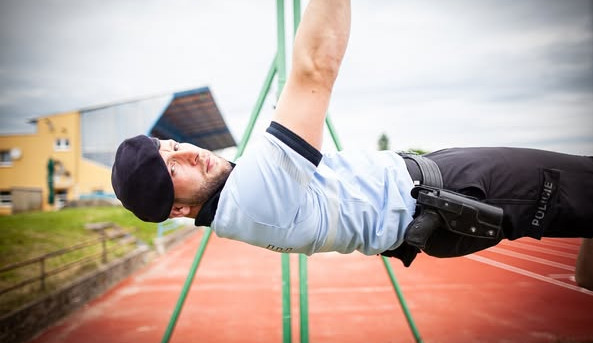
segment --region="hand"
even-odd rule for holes
[[[593,291],[593,237],[588,239],[583,239],[577,259],[576,263],[575,276],[576,281],[578,286],[585,288],[589,290]]]

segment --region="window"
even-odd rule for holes
[[[65,206],[67,202],[67,190],[56,190],[55,193],[55,204],[57,208],[61,208]]]
[[[70,142],[68,138],[56,138],[54,147],[56,151],[65,151],[70,149]]]
[[[1,190],[0,193],[0,206],[4,207],[7,206],[11,206],[12,204],[12,202],[11,191],[7,190]]]
[[[0,166],[11,166],[12,164],[12,160],[10,152],[10,150],[0,150]]]

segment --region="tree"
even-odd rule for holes
[[[384,133],[382,133],[378,141],[378,149],[381,150],[389,150],[389,140],[388,136]]]
[[[411,153],[419,155],[423,155],[429,152],[427,151],[422,149],[416,148],[411,148],[406,151],[409,153]]]

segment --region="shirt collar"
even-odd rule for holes
[[[206,202],[202,206],[195,219],[195,226],[210,226],[215,216],[220,196],[221,193],[226,183],[226,179],[225,181]],[[231,168],[235,168],[235,163],[230,162]]]

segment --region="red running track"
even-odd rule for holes
[[[593,342],[593,293],[576,287],[574,281],[574,264],[580,241],[575,239],[547,239],[540,242],[522,238],[470,256],[452,259],[437,259],[422,255],[407,269],[396,260],[391,261],[413,317],[424,342]],[[213,234],[170,342],[282,342],[281,268],[280,255],[244,244],[217,238]],[[308,258],[310,342],[415,342],[409,328],[380,258],[355,254],[345,255],[326,253]],[[36,343],[71,342],[160,342],[183,285],[201,238],[201,233],[193,236],[185,242],[51,328],[32,341]],[[298,307],[298,258],[291,255],[293,342],[299,342]]]

